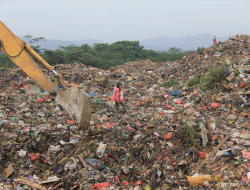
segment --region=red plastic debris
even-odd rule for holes
[[[36,156],[32,156],[31,159],[32,161],[36,161],[37,159],[37,157]]]
[[[181,104],[181,102],[182,104],[181,99],[179,99],[174,103],[177,104]]]
[[[244,88],[245,87],[245,83],[243,82],[240,83],[240,88]]]
[[[109,123],[105,123],[104,126],[108,128],[111,128],[111,124]]]
[[[211,106],[212,108],[216,108],[219,107],[219,104],[217,103],[212,103]]]
[[[169,134],[163,136],[164,141],[165,140],[168,140],[172,138],[173,135],[169,133]]]
[[[171,109],[171,106],[170,105],[166,105],[166,108]]]
[[[73,120],[69,120],[68,119],[67,124],[75,124]]]
[[[101,183],[97,183],[92,186],[92,188],[93,188],[96,189],[94,188],[105,187],[105,188],[109,187],[109,183],[105,182]]]
[[[124,181],[121,183],[125,186],[129,185],[128,184],[128,182]]]
[[[40,103],[44,101],[45,99],[46,98],[41,98],[39,101]]]
[[[244,176],[241,180],[242,183],[245,183],[248,179],[247,175],[245,178]]]
[[[135,185],[136,186],[138,186],[142,184],[142,181],[140,180],[136,182]]]
[[[168,160],[168,164],[171,165],[172,165],[172,162],[170,158],[168,157],[166,157],[165,156],[164,161]]]
[[[126,129],[130,131],[134,129],[135,128],[129,127]]]
[[[200,152],[202,151],[198,151],[198,153],[201,159],[204,159],[206,155],[206,151]]]
[[[140,102],[137,102],[135,105],[136,107],[140,105]]]
[[[118,182],[119,184],[120,180],[119,178],[116,174],[115,178],[115,182]]]
[[[22,130],[25,132],[31,131],[30,130],[30,128],[28,127],[26,127]]]

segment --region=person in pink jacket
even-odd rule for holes
[[[214,45],[218,44],[217,43],[216,37],[215,35],[213,41]]]
[[[119,104],[121,104],[124,110],[125,113],[126,111],[126,110],[124,102],[122,101],[123,97],[121,99],[121,88],[122,84],[119,82],[118,82],[116,87],[114,88],[114,92],[112,97],[112,101],[116,102],[115,103],[115,112],[118,112],[119,110]]]

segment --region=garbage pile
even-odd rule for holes
[[[190,53],[177,62],[155,63],[148,60],[128,63],[106,70],[88,67],[83,64],[77,63],[66,65],[58,65],[54,68],[63,74],[65,81],[69,87],[82,89],[90,95],[92,100],[92,116],[88,131],[81,131],[77,129],[77,124],[65,110],[47,92],[43,90],[28,76],[17,67],[1,73],[0,99],[0,177],[2,189],[102,189],[158,190],[163,189],[248,189],[250,180],[250,135],[249,131],[250,79],[250,37],[245,35],[236,35],[228,40],[208,48],[201,54]],[[212,66],[222,70],[225,81],[217,82],[212,82],[213,86],[209,89],[209,82],[205,80],[202,84],[186,85],[197,78],[197,73],[204,77],[214,76],[208,70]],[[121,81],[127,113],[120,109],[118,113],[114,113],[114,104],[111,100],[114,86]],[[53,82],[53,74],[43,69],[44,73]]]

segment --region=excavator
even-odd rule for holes
[[[68,87],[63,80],[63,76],[59,73],[40,56],[26,43],[17,37],[4,23],[0,21],[0,50],[8,57],[28,75],[46,91],[55,97],[56,102],[58,102],[70,115],[74,119],[78,125],[79,130],[87,130],[90,122],[91,115],[92,103],[91,99],[89,95],[83,91],[76,88],[68,88]],[[51,82],[45,75],[39,67],[37,63],[33,60],[30,54],[37,58],[49,71],[53,73],[55,78],[55,82]]]

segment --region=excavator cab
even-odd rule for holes
[[[78,129],[83,130],[88,128],[90,122],[91,114],[92,103],[91,99],[89,95],[83,91],[76,88],[68,88],[63,79],[62,75],[59,73],[41,57],[28,45],[23,41],[13,34],[11,30],[3,23],[0,20],[0,50],[7,56],[28,75],[35,81],[45,90],[51,94],[55,96],[55,100],[71,115],[73,119],[77,121],[78,125]],[[44,74],[29,54],[29,52],[37,58],[49,71],[54,73],[56,79],[54,83],[49,80]]]

